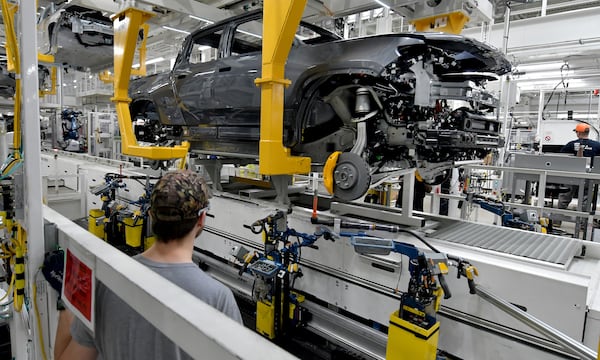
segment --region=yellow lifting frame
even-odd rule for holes
[[[51,69],[51,75],[50,73],[51,79],[51,90],[39,90],[40,97],[42,97],[46,95],[56,95],[57,91],[57,66],[53,66]],[[38,60],[40,60],[41,62],[40,54],[38,54]]]
[[[131,70],[132,75],[139,76],[146,76],[146,65],[147,39],[149,32],[149,24],[141,24],[141,28],[143,32],[143,37],[139,47],[138,46],[139,68]]]
[[[154,14],[139,9],[129,8],[112,16],[114,27],[114,76],[113,81],[114,95],[111,99],[115,104],[122,141],[121,150],[124,155],[137,156],[153,160],[165,160],[177,158],[181,158],[184,165],[190,145],[186,140],[180,145],[172,147],[146,147],[138,145],[133,130],[129,106],[131,99],[128,94],[129,81],[132,71],[132,66],[139,30],[142,26]]]
[[[144,34],[141,42],[138,48],[139,62],[139,68],[136,69],[132,68],[131,75],[140,76],[146,76],[146,72],[147,68],[146,66],[147,38],[149,32],[149,28],[148,24],[142,24],[141,28]],[[105,70],[98,74],[98,79],[105,83],[114,83],[114,78],[112,74],[111,74],[109,70]]]
[[[310,172],[311,166],[311,158],[291,156],[290,149],[283,146],[283,128],[284,88],[290,85],[291,81],[284,79],[285,65],[292,43],[303,13],[307,0],[264,0],[263,7],[263,41],[262,64],[262,77],[255,80],[256,85],[261,86],[261,110],[259,156],[259,170],[261,174],[268,175],[305,174]]]

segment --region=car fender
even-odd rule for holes
[[[141,102],[151,102],[155,104],[158,114],[160,122],[165,125],[185,125],[185,123],[179,103],[175,96],[169,74],[162,73],[148,76],[131,82],[129,92],[132,99],[131,109],[133,110],[131,116],[135,116],[135,106]]]
[[[285,116],[285,128],[294,128],[293,132],[289,133],[285,142],[287,147],[292,147],[298,144],[303,125],[306,117],[305,114],[310,103],[309,99],[328,78],[337,75],[351,75],[370,77],[376,77],[383,69],[383,65],[376,62],[358,61],[341,61],[336,64],[322,64],[311,68],[304,72],[292,86],[291,94],[286,100],[290,105],[285,108],[290,109],[289,116]]]

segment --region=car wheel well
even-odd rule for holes
[[[341,87],[357,85],[356,88],[374,83],[376,79],[375,77],[359,73],[346,73],[342,74],[328,74],[317,78],[313,78],[306,82],[302,86],[302,91],[298,98],[299,105],[295,118],[294,124],[286,124],[286,129],[290,130],[293,129],[293,134],[288,134],[289,138],[295,140],[290,142],[291,146],[301,143],[309,143],[317,136],[322,136],[328,133],[332,133],[344,125],[344,121],[327,101],[326,97],[331,94],[337,89]],[[352,102],[356,99],[351,96],[345,101]]]
[[[132,102],[130,106],[130,111],[132,118],[132,120],[134,115],[140,115],[145,113],[150,109],[154,108],[155,110],[155,104],[150,100],[139,100]]]

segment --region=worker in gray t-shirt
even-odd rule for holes
[[[135,259],[238,322],[242,322],[241,315],[231,291],[225,286],[204,273],[192,260],[194,240],[202,231],[208,207],[208,194],[205,182],[198,174],[188,171],[178,171],[164,175],[155,186],[151,196],[149,213],[152,219],[152,229],[157,240],[154,245]],[[54,360],[73,359],[82,360],[99,358],[108,360],[161,359],[192,359],[188,355],[122,300],[102,283],[98,283],[96,294],[96,307],[95,338],[84,324],[67,311],[61,311],[56,337],[54,356]]]

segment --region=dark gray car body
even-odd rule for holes
[[[82,71],[90,70],[97,71],[111,68],[113,64],[113,25],[111,19],[105,16],[99,11],[85,8],[66,2],[56,7],[52,2],[41,11],[37,26],[38,30],[39,46],[41,53],[53,55],[55,62],[67,65]]]
[[[462,36],[437,33],[415,33],[382,35],[346,40],[313,25],[303,24],[322,35],[316,43],[304,42],[298,39],[294,42],[286,64],[285,75],[293,84],[285,90],[284,142],[294,153],[312,156],[314,163],[323,162],[333,150],[349,151],[356,142],[357,130],[352,126],[368,115],[366,147],[361,155],[370,166],[383,157],[396,161],[406,159],[409,147],[427,154],[440,147],[451,153],[461,152],[460,158],[466,157],[464,150],[478,149],[477,156],[489,149],[501,145],[499,125],[489,113],[499,104],[486,93],[473,111],[463,111],[461,123],[450,127],[444,125],[437,104],[445,102],[444,94],[450,93],[449,99],[473,101],[471,94],[493,76],[507,73],[512,66],[500,52],[484,44]],[[231,56],[232,39],[238,25],[260,17],[261,13],[255,12],[242,15],[197,31],[188,36],[171,72],[134,80],[130,86],[132,116],[156,121],[172,130],[181,127],[184,131],[172,131],[168,137],[192,141],[192,150],[197,152],[255,158],[258,153],[260,114],[260,90],[253,82],[261,73],[261,51]],[[194,39],[212,34],[219,30],[223,31],[219,48],[219,58],[205,63],[189,64],[187,57]],[[368,90],[368,114],[354,112],[360,87]],[[458,157],[426,154],[423,158],[431,162],[447,161]],[[483,142],[464,138],[471,132],[486,136]],[[447,108],[442,116],[453,119],[458,116]],[[465,125],[464,114],[468,115],[477,126]],[[430,127],[432,120],[442,125]],[[419,63],[427,73],[418,70]],[[419,134],[423,139],[415,141]]]

